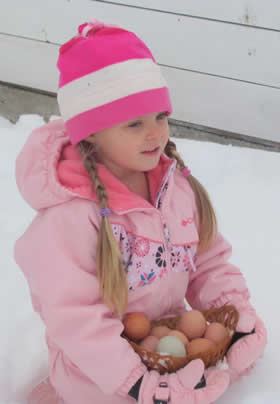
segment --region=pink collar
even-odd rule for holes
[[[61,157],[57,167],[57,172],[58,178],[62,185],[68,189],[84,198],[97,201],[97,197],[92,185],[89,175],[84,166],[79,152],[75,146],[67,144],[62,151]],[[102,164],[97,164],[99,176],[107,190],[109,198],[109,208],[120,213],[129,210],[145,208],[152,209],[154,206],[140,196],[131,191]],[[160,190],[163,180],[167,174],[171,165],[173,164],[174,160],[169,158],[164,154],[162,154],[158,166],[146,173],[147,175],[152,200],[154,205],[158,193]]]

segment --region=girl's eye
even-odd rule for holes
[[[159,117],[156,118],[160,119],[163,119],[168,117],[168,113],[166,112],[163,113],[157,116]]]
[[[142,123],[140,121],[136,121],[138,122],[135,122],[129,125],[129,127],[132,127],[133,128],[138,126]]]
[[[169,113],[166,112],[159,114],[157,117],[158,120],[164,120],[162,119],[167,118],[168,114]],[[131,126],[132,128],[140,126],[142,123],[141,121],[137,121],[129,125],[130,128]]]

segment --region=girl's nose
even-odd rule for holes
[[[147,134],[147,139],[152,139],[160,137],[161,133],[161,129],[157,126],[152,126],[154,127],[150,128]]]

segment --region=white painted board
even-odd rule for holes
[[[234,81],[202,74],[163,67],[162,71],[170,89],[174,111],[172,118],[179,120],[191,122],[237,133],[280,142],[279,129],[279,119],[280,91],[272,88]],[[58,72],[56,68],[56,63],[59,46],[25,39],[0,35],[0,52],[2,59],[0,70],[1,80],[29,87],[34,87],[46,91],[57,92]]]
[[[19,7],[13,19],[9,18],[12,14],[19,0],[9,0],[0,16],[1,32],[12,35],[46,41],[57,44],[61,44],[76,34],[75,28],[82,22],[93,16],[106,22],[116,23],[137,33],[151,49],[159,64],[209,74],[271,86],[280,87],[280,32],[266,30],[202,19],[195,19],[167,13],[160,13],[149,10],[127,7],[94,1],[79,2],[63,0],[45,2],[41,0],[25,0],[25,7]]]
[[[269,28],[262,29],[237,23],[236,17],[241,9],[254,5],[257,16],[265,16],[267,21],[274,21],[272,17],[280,13],[280,2],[266,1],[265,11],[261,12],[259,0],[239,0],[227,3],[227,7],[222,6],[221,0],[211,0],[211,8],[206,1],[192,1],[142,0],[109,1],[85,0],[50,0],[46,2],[42,0],[12,0],[6,1],[0,0],[1,9],[0,18],[1,33],[0,40],[1,61],[0,66],[0,80],[46,91],[56,92],[58,73],[56,67],[58,52],[58,46],[76,34],[77,26],[88,19],[93,17],[108,23],[116,23],[137,33],[151,49],[169,81],[174,107],[172,118],[270,140],[280,141],[278,133],[278,120],[280,85],[280,32]]]
[[[279,0],[236,0],[232,1],[218,0],[132,0],[102,0],[105,2],[148,9],[186,15],[198,18],[202,18],[215,20],[260,27],[264,28],[280,30],[280,15]]]
[[[168,85],[171,91],[174,110],[173,118],[177,119],[237,133],[250,136],[280,142],[279,123],[280,91],[272,88],[261,86],[214,77],[191,72],[185,72],[172,69],[163,68],[163,72],[168,82]]]
[[[59,52],[59,47],[56,45],[46,43],[32,40],[0,34],[0,52],[1,56],[0,71],[0,81],[28,87],[50,92],[57,92],[58,72],[56,66],[56,62]]]

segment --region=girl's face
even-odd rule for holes
[[[169,135],[168,116],[166,112],[155,113],[139,117],[133,120],[127,121],[96,133],[86,139],[95,145],[99,161],[103,164],[117,177],[121,180],[125,180],[138,172],[148,171],[157,166],[161,154],[164,150],[168,140]]]

